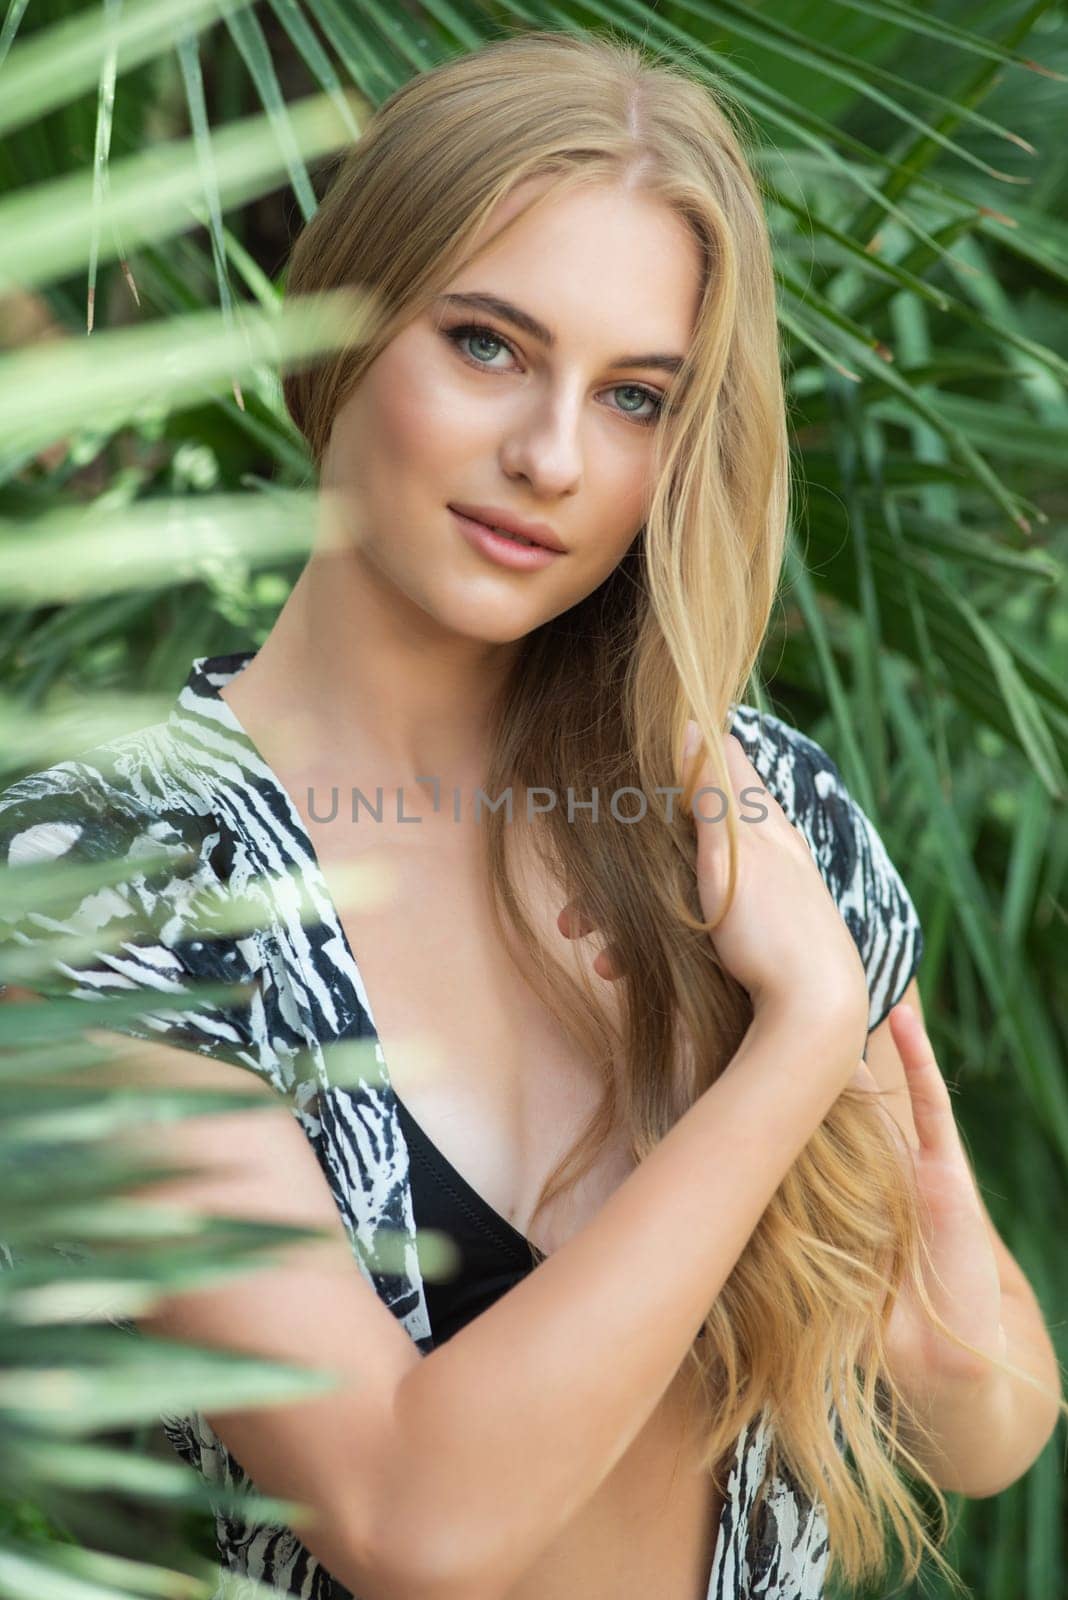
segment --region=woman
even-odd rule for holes
[[[319,470],[321,525],[314,553],[261,649],[197,661],[168,722],[21,781],[4,795],[0,829],[10,862],[175,847],[173,872],[132,875],[107,901],[99,955],[34,986],[92,998],[136,985],[164,993],[123,1030],[152,1045],[132,1048],[152,1076],[246,1087],[250,1067],[285,1105],[191,1121],[165,1147],[203,1171],[144,1196],[323,1227],[329,1242],[292,1248],[253,1277],[160,1302],[143,1329],[331,1370],[340,1386],[311,1402],[165,1420],[173,1444],[214,1483],[253,1485],[311,1508],[293,1529],[217,1519],[224,1566],[302,1596],[594,1597],[819,1596],[833,1549],[847,1581],[882,1570],[884,1509],[910,1549],[930,1542],[886,1454],[876,1378],[891,1392],[882,1314],[887,1289],[915,1281],[920,1234],[900,1151],[860,1062],[867,1038],[913,981],[923,943],[915,910],[877,835],[820,746],[734,697],[749,683],[776,590],[785,528],[787,450],[768,242],[756,188],[730,123],[705,88],[613,41],[528,33],[420,75],[378,111],[294,248],[289,295],[354,282],[379,296],[367,342],[285,379],[286,401]],[[247,1000],[167,1013],[164,997],[222,977],[246,983]],[[123,937],[126,912],[157,912],[157,937]],[[246,935],[226,922],[235,894],[256,907]],[[100,902],[71,914],[72,929],[101,928]],[[730,798],[724,830],[696,785]],[[388,869],[387,893],[369,898],[367,868]],[[681,749],[692,718],[703,754]]]

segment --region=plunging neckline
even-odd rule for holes
[[[393,1096],[399,1113],[413,1128],[417,1137],[432,1151],[436,1162],[443,1168],[453,1187],[460,1189],[460,1197],[475,1205],[497,1229],[512,1248],[520,1247],[527,1256],[532,1250],[539,1259],[545,1259],[547,1255],[480,1194],[430,1136],[405,1102],[393,1088]]]
[[[268,791],[282,805],[296,842],[305,853],[318,898],[327,915],[320,918],[336,932],[345,974],[368,1020],[380,1070],[379,1085],[389,1107],[395,1140],[403,1145],[410,1169],[411,1157],[398,1109],[399,1102],[362,974],[318,855],[298,806],[227,700],[220,693],[254,658],[256,651],[242,651],[222,656],[197,658],[192,665],[218,707],[230,734],[238,739],[250,764],[249,775],[259,789]],[[727,1559],[733,1529],[738,1532],[729,1482],[739,1468],[739,1440],[735,1440],[721,1501],[705,1600],[714,1600],[722,1564]],[[544,1258],[543,1253],[492,1206],[454,1167],[458,1178],[517,1236]],[[351,1093],[342,1085],[329,1085],[334,1092]],[[211,681],[222,676],[221,684]],[[410,1200],[410,1176],[407,1181]]]

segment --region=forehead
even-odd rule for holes
[[[525,183],[503,199],[484,222],[474,240],[468,261],[442,286],[441,292],[485,291],[520,305],[555,335],[554,345],[685,353],[694,330],[701,294],[701,257],[696,239],[685,220],[656,195],[607,182],[588,183],[555,192],[545,179]]]

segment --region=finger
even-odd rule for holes
[[[597,925],[590,917],[581,911],[578,900],[567,902],[558,915],[557,925],[560,932],[567,938],[583,938],[597,931]],[[592,964],[594,971],[606,981],[615,981],[623,976],[623,969],[613,946],[607,945],[595,955]]]
[[[602,951],[598,952],[592,963],[594,971],[601,977],[608,981],[616,981],[623,977],[623,971],[614,952],[614,947],[606,946]]]
[[[955,1141],[957,1135],[950,1094],[940,1069],[924,1023],[912,1007],[901,1002],[889,1012],[891,1033],[905,1069],[916,1130],[921,1146],[931,1150]]]
[[[727,775],[727,788],[723,790],[718,774],[714,771],[707,746],[703,744],[687,753],[684,743],[682,767],[683,786],[692,779],[695,785],[694,800],[706,790],[695,808],[692,803],[687,813],[698,827],[701,823],[713,825],[722,819],[727,809],[738,810],[742,791],[757,789],[765,801],[777,807],[777,803],[765,787],[761,776],[750,760],[740,739],[735,734],[727,733],[720,736]]]
[[[596,925],[591,918],[582,911],[577,899],[567,903],[558,914],[557,923],[559,930],[565,937],[572,938],[584,937],[596,930]]]
[[[681,753],[681,768],[684,783],[693,769],[699,777],[712,769],[707,745],[700,739],[696,724],[691,721],[686,724]],[[727,734],[722,737],[729,762],[732,756],[745,755],[740,741],[733,735]]]
[[[914,1154],[916,1147],[906,1135],[895,1116],[886,1104],[887,1092],[875,1077],[867,1063],[862,1058],[846,1087],[872,1094],[877,1108],[883,1116],[885,1123],[901,1154]]]

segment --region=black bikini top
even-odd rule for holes
[[[453,1239],[462,1257],[458,1271],[449,1279],[424,1279],[424,1289],[434,1343],[439,1346],[527,1275],[545,1256],[486,1201],[445,1158],[397,1096],[398,1113],[410,1157],[410,1180],[416,1229],[440,1229]]]

